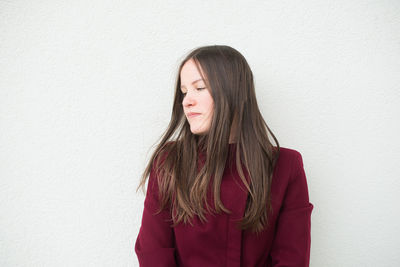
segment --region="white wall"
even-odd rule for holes
[[[188,50],[201,45],[227,44],[241,51],[254,71],[259,104],[267,122],[283,146],[293,148],[302,153],[310,191],[310,199],[313,204],[311,267],[349,266],[400,266],[400,196],[400,161],[399,123],[400,107],[400,1],[370,1],[138,1],[10,1],[0,1],[0,266],[138,266],[133,247],[140,224],[144,196],[135,190],[153,144],[165,129],[169,120],[172,102],[174,77],[179,61]]]

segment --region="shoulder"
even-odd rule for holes
[[[169,155],[170,154],[176,149],[177,142],[175,141],[168,141],[163,145],[158,148],[156,152],[155,150],[155,155],[152,164],[154,170],[154,166],[155,167],[159,168],[164,162]]]
[[[302,155],[298,150],[291,148],[284,147],[280,147],[279,152],[278,160],[277,161],[277,165],[283,165],[287,167],[296,167],[298,168],[299,166],[303,167],[303,160]]]
[[[279,151],[281,156],[287,158],[300,158],[302,156],[300,152],[298,150],[291,148],[284,147],[280,147]]]
[[[163,174],[166,161],[168,160],[168,156],[172,155],[171,154],[171,150],[172,152],[176,146],[176,142],[174,141],[169,141],[164,144],[159,146],[154,153],[152,157],[151,163],[151,167],[149,175],[149,182],[148,189],[150,189],[153,191],[157,191],[154,189],[158,188],[159,179],[164,176]]]
[[[302,155],[298,150],[291,148],[284,147],[280,147],[278,158],[274,167],[274,175],[281,183],[287,184],[291,181],[295,180],[303,175],[298,175],[304,173],[303,163],[303,159]]]
[[[303,164],[303,158],[301,153],[297,150],[292,148],[280,147],[280,151],[278,159],[275,166],[272,184],[272,194],[273,200],[287,207],[291,207],[304,206],[308,205],[308,192],[307,181]]]

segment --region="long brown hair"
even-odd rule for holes
[[[205,212],[211,212],[207,199],[207,191],[210,184],[212,189],[215,212],[231,212],[225,208],[220,198],[220,188],[226,162],[228,157],[231,128],[236,139],[236,167],[242,180],[248,191],[248,196],[245,213],[240,224],[241,229],[250,229],[256,232],[262,231],[268,224],[268,214],[271,210],[271,200],[270,195],[272,175],[276,160],[279,155],[279,143],[265,122],[260,112],[257,104],[252,71],[243,55],[234,48],[223,45],[202,46],[193,50],[185,57],[178,69],[171,120],[152,156],[143,174],[139,187],[144,187],[146,181],[152,171],[156,171],[159,189],[160,211],[166,207],[170,208],[174,226],[180,222],[191,223],[191,218],[198,216],[202,222],[206,221]],[[206,135],[196,135],[191,133],[189,124],[183,112],[180,73],[183,66],[189,59],[193,59],[211,93],[214,103],[214,110],[210,128]],[[204,151],[205,159],[203,167],[198,169],[198,152]],[[276,148],[271,144],[268,135],[269,131],[276,144]],[[234,121],[236,127],[231,127]]]

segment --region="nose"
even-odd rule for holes
[[[184,96],[182,103],[183,106],[186,107],[192,106],[196,104],[196,100],[192,92],[191,94],[191,91],[188,91],[186,95],[187,96]]]

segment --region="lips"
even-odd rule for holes
[[[201,114],[202,113],[199,113],[191,112],[186,115],[190,118],[195,117]]]

